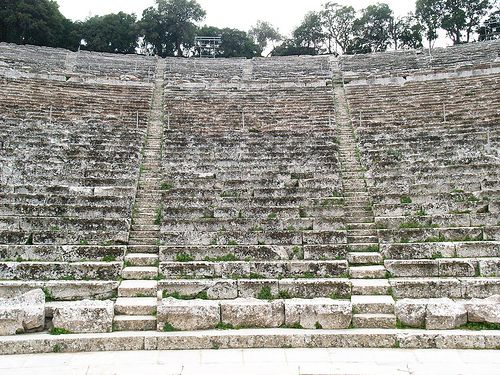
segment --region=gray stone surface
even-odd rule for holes
[[[352,319],[352,303],[349,301],[334,300],[327,298],[303,299],[295,299],[285,300],[285,325],[290,326],[298,323],[301,327],[311,329],[315,328],[332,329],[345,329],[349,327]]]
[[[226,324],[230,324],[234,327],[245,328],[252,328],[256,327],[261,328],[269,328],[281,326],[284,322],[284,312],[283,301],[279,300],[270,301],[266,301],[250,298],[249,299],[241,298],[235,300],[223,301],[221,303],[221,321]]]
[[[404,299],[396,301],[395,306],[395,314],[398,320],[405,326],[416,328],[421,328],[425,326],[425,320],[426,312],[428,301],[427,299]]]
[[[111,300],[102,301],[82,300],[84,301],[66,302],[59,303],[54,306],[52,314],[53,315],[52,322],[55,329],[59,328],[74,333],[100,333],[111,332],[114,315],[114,304]]]
[[[35,289],[17,297],[6,299],[0,299],[0,335],[13,335],[17,333],[21,333],[43,329],[45,318],[45,293],[40,289]]]
[[[220,311],[219,302],[215,301],[201,300],[178,300],[170,297],[163,300],[157,309],[158,330],[170,329],[179,330],[187,330],[191,331],[195,330],[212,329],[220,322]]]
[[[467,323],[467,312],[463,305],[460,304],[448,299],[442,299],[439,301],[434,301],[428,304],[426,313],[425,328],[430,330],[455,329]]]
[[[483,299],[478,299],[474,298],[468,301],[464,301],[464,306],[467,312],[467,318],[469,322],[479,322],[496,323],[500,323],[500,295],[496,295]]]

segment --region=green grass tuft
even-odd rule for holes
[[[190,254],[183,252],[176,254],[175,261],[178,262],[191,262],[195,260],[195,257]]]
[[[50,334],[53,335],[71,334],[72,332],[63,328],[57,328],[53,327],[50,331]]]

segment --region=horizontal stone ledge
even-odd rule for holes
[[[440,330],[431,332],[417,329],[367,329],[323,330],[279,329],[255,329],[219,331],[217,330],[190,332],[117,332],[102,334],[73,334],[53,336],[47,333],[41,333],[4,337],[0,337],[0,355],[64,352],[69,353],[73,352],[146,350],[220,349],[239,348],[325,348],[329,347],[358,348],[366,347],[377,348],[414,348],[465,349],[500,349],[500,331],[492,331]]]

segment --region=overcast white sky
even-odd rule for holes
[[[232,27],[247,30],[259,19],[268,21],[279,28],[281,32],[287,34],[291,32],[294,27],[298,25],[307,11],[319,9],[326,0],[309,0],[305,1],[291,0],[197,0],[207,13],[207,17],[203,23],[219,27]],[[61,12],[67,17],[74,20],[82,20],[90,16],[117,12],[121,10],[130,13],[134,13],[140,18],[144,9],[154,4],[155,0],[56,0],[60,5]],[[385,0],[398,16],[414,10],[414,0]],[[351,5],[358,9],[363,8],[370,4],[377,2],[377,0],[335,0],[339,3]]]
[[[208,14],[202,24],[220,27],[232,27],[247,31],[259,19],[271,22],[274,26],[278,27],[281,33],[287,35],[299,24],[305,14],[311,10],[319,10],[326,0],[309,0],[305,1],[295,0],[197,0]],[[155,4],[155,0],[57,0],[61,11],[65,16],[73,20],[83,20],[89,16],[100,15],[122,11],[129,13],[134,13],[140,18],[144,9]],[[378,1],[388,3],[397,15],[404,15],[414,10],[415,0],[336,0],[339,4],[351,5],[357,9],[361,9]]]

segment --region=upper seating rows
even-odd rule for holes
[[[69,52],[65,49],[33,46],[29,45],[23,46],[1,42],[0,45],[0,68],[13,69],[21,72],[41,74],[63,74],[65,69],[65,63],[66,57]]]
[[[500,40],[469,44],[445,48],[436,48],[431,51],[427,50],[410,50],[390,51],[381,53],[353,55],[345,55],[340,58],[340,65],[346,80],[367,78],[417,75],[475,69],[482,69],[500,66],[499,51]]]
[[[180,85],[185,84],[190,85],[203,83],[222,84],[241,82],[253,84],[265,83],[278,84],[305,84],[309,81],[322,81],[331,79],[331,73],[329,65],[329,58],[325,56],[309,57],[311,56],[299,57],[255,58],[251,60],[238,58],[224,59],[202,59],[196,58],[184,59],[168,58],[165,77],[168,85],[176,84]]]
[[[156,61],[154,57],[138,55],[124,55],[84,51],[72,52],[65,49],[11,44],[1,42],[0,47],[0,70],[5,69],[16,72],[32,74],[39,76],[68,80],[72,79],[83,80],[97,78],[101,80],[128,81],[136,81],[144,83],[150,83],[154,77]]]

